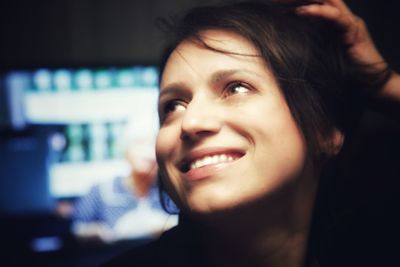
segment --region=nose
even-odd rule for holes
[[[219,115],[217,104],[212,102],[212,100],[205,97],[200,97],[196,99],[194,97],[188,105],[182,120],[181,129],[181,139],[184,141],[194,141],[204,137],[212,135],[217,133],[221,130],[222,122]]]

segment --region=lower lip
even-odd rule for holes
[[[195,181],[205,179],[210,177],[214,175],[218,172],[226,167],[236,161],[237,160],[229,162],[216,164],[207,165],[203,167],[192,169],[185,173],[185,178],[190,181]]]

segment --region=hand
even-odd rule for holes
[[[385,61],[377,49],[369,33],[365,23],[360,17],[356,16],[342,0],[327,0],[311,1],[289,0],[274,0],[278,2],[296,4],[296,13],[305,16],[313,16],[322,18],[331,21],[340,27],[343,31],[343,42],[348,47],[347,51],[349,56],[356,64],[367,65],[378,71],[384,70],[387,66]]]
[[[400,75],[390,70],[386,62],[376,47],[369,33],[364,20],[354,14],[345,3],[343,0],[313,0],[309,1],[299,0],[273,0],[277,2],[296,5],[295,10],[297,14],[304,16],[310,16],[319,17],[331,21],[340,27],[343,31],[343,41],[347,48],[347,52],[349,57],[354,63],[365,67],[366,73],[386,73],[389,69],[389,74],[379,89],[378,95],[400,102]]]

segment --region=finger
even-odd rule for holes
[[[296,9],[296,13],[300,14],[298,15],[303,15],[319,17],[332,21],[340,26],[340,27],[347,28],[352,25],[351,24],[352,20],[351,19],[352,15],[348,14],[341,10],[337,7],[328,5],[308,5],[304,6],[301,6],[297,8]]]
[[[342,11],[348,12],[348,13],[352,14],[352,12],[351,10],[343,0],[325,0],[325,3],[329,5],[334,6],[338,8]]]
[[[321,4],[325,1],[323,0],[271,0],[271,2],[282,4],[288,4],[296,6],[306,5],[311,4]]]
[[[291,3],[298,2],[298,0],[271,0],[271,2],[284,3]]]

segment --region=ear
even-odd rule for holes
[[[335,127],[331,132],[328,137],[324,138],[326,139],[322,141],[322,152],[325,153],[330,156],[334,156],[338,154],[340,152],[344,142],[345,137],[343,133]]]

